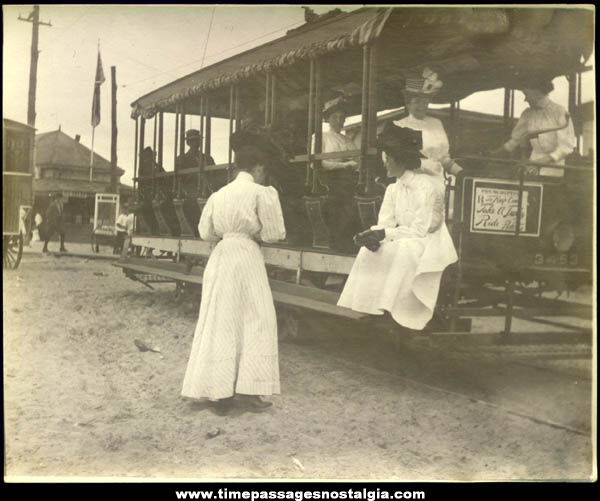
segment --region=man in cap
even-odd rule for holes
[[[178,157],[175,166],[175,170],[178,171],[191,168],[199,167],[202,156],[204,157],[204,166],[216,165],[212,156],[201,153],[200,148],[202,141],[202,137],[197,129],[188,129],[185,135],[186,143],[189,148],[186,153]],[[197,180],[197,175],[193,174],[181,176],[181,185],[184,192],[190,190],[192,185],[194,187]]]
[[[44,236],[44,246],[42,252],[47,253],[48,251],[48,243],[55,233],[58,233],[60,238],[60,252],[68,252],[64,245],[65,236],[64,221],[64,202],[62,192],[55,192],[50,195],[53,200],[48,207],[46,213],[46,232]]]

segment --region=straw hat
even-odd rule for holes
[[[406,77],[403,91],[407,94],[424,96],[428,97],[432,97],[438,93],[443,86],[443,82],[439,79],[438,74],[429,68],[425,68],[422,73],[415,76]]]

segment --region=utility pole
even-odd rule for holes
[[[110,185],[112,193],[118,193],[117,186],[117,114],[116,110],[117,106],[117,98],[116,67],[111,65],[111,97],[112,95],[111,119],[111,181]]]
[[[49,22],[47,23],[39,21],[39,13],[40,9],[39,5],[34,5],[33,10],[26,19],[19,15],[18,19],[25,22],[32,22],[32,42],[31,49],[30,72],[28,103],[28,111],[27,122],[30,127],[35,127],[35,120],[36,116],[35,107],[36,94],[37,74],[37,67],[39,51],[38,50],[38,43],[39,25],[52,26]]]

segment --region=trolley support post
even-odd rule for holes
[[[197,178],[197,195],[201,196],[202,191],[203,193],[205,159],[204,152],[205,149],[204,144],[204,123],[206,101],[205,96],[201,94],[199,103],[200,105],[200,152],[199,167],[200,167]]]
[[[361,141],[358,186],[364,186],[366,181],[367,157],[368,142],[369,106],[369,97],[370,49],[370,45],[365,45],[363,48],[363,65],[362,86],[361,119],[361,129],[363,132],[361,136]]]
[[[235,88],[233,84],[230,86],[229,119],[229,133],[228,156],[228,162],[227,177],[228,183],[232,178],[232,172],[233,168],[232,161],[232,152],[231,137],[233,133],[234,107],[234,98]]]
[[[137,175],[137,168],[139,152],[138,149],[138,145],[139,123],[139,119],[140,118],[136,117],[135,122],[135,128],[134,151],[134,165],[133,186],[133,190],[134,198],[136,193]]]
[[[158,144],[158,154],[157,161],[160,166],[164,165],[163,164],[163,143],[164,123],[164,119],[163,112],[159,112],[159,121]]]
[[[305,183],[306,191],[310,190],[311,171],[312,161],[312,142],[314,115],[314,103],[315,81],[315,62],[314,58],[310,58],[309,81],[308,106],[308,119],[307,142],[307,162]]]
[[[177,163],[178,143],[179,137],[179,116],[178,107],[176,107],[175,118],[175,127],[174,150],[174,159],[173,190],[174,194],[177,189],[177,172],[178,168]]]
[[[373,44],[370,48],[369,63],[369,72],[368,76],[369,80],[368,93],[368,134],[367,149],[372,146],[375,146],[377,134],[377,45]],[[365,184],[365,195],[371,194],[372,188],[372,178],[373,178],[371,166],[372,161],[368,160],[367,165]]]
[[[277,76],[274,72],[271,75],[271,93],[270,100],[271,98],[270,111],[270,125],[275,125],[277,117]]]
[[[314,101],[314,134],[315,138],[314,153],[318,154],[322,153],[322,106],[321,102],[322,98],[322,66],[321,61],[315,59],[315,78]],[[318,196],[320,187],[321,163],[320,159],[313,162],[313,172],[312,195]]]

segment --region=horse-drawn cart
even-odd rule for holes
[[[33,159],[35,135],[35,128],[7,119],[3,119],[3,168],[2,172],[3,196],[3,268],[10,269],[16,269],[19,265],[22,257],[24,241],[28,234],[32,221],[33,183]]]

